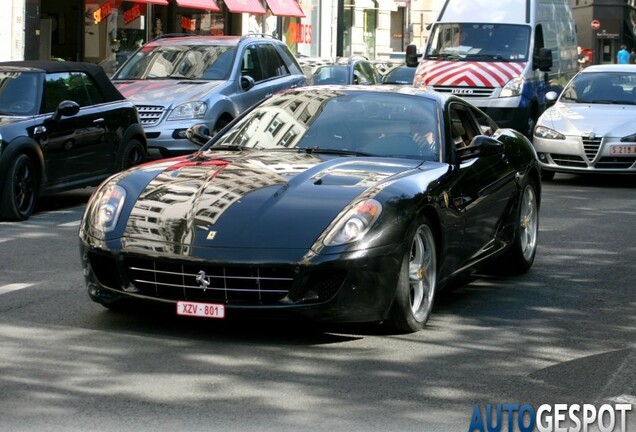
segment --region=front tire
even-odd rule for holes
[[[117,169],[120,171],[122,171],[145,162],[146,158],[146,150],[142,142],[137,139],[133,138],[127,142],[119,156],[118,160]]]
[[[516,227],[515,238],[510,248],[504,256],[503,263],[503,267],[514,273],[524,273],[528,271],[534,262],[538,243],[539,217],[539,203],[534,182],[528,181],[523,188],[521,193],[518,216],[516,223]]]
[[[419,221],[414,232],[411,237],[410,246],[404,256],[397,285],[396,295],[387,324],[391,329],[405,333],[415,332],[423,329],[431,314],[437,283],[437,254],[435,237],[431,226],[427,219]]]
[[[33,161],[26,154],[20,154],[14,159],[10,165],[6,175],[0,205],[0,218],[7,220],[14,220],[19,221],[28,219],[34,211],[38,192],[38,178]]]

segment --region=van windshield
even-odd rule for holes
[[[523,25],[496,24],[458,23],[441,23],[434,26],[424,58],[434,60],[439,59],[473,61],[514,61],[523,62],[528,61],[528,57],[530,38],[530,27]]]

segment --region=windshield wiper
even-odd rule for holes
[[[481,53],[479,54],[466,54],[466,57],[469,58],[474,59],[472,58],[482,59],[503,60],[509,60],[505,57],[498,54],[493,54]]]
[[[369,153],[361,152],[350,150],[346,150],[325,148],[313,147],[308,147],[306,148],[299,148],[298,151],[300,152],[304,152],[308,154],[329,154],[342,155],[363,156],[374,156]]]

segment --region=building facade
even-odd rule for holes
[[[372,59],[389,57],[394,53],[401,53],[414,37],[410,23],[410,0],[114,0],[2,0],[9,3],[9,13],[0,13],[0,61],[12,60],[55,59],[98,63],[112,70],[137,48],[149,40],[163,34],[180,33],[215,35],[241,35],[249,33],[264,33],[284,40],[293,52],[300,56],[331,58],[340,55],[362,55]]]
[[[615,63],[617,53],[623,43],[628,49],[636,47],[636,0],[571,0],[571,5],[574,18],[577,24],[577,37],[579,45],[584,49],[589,49],[592,53],[592,59],[591,64]]]

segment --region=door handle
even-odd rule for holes
[[[99,124],[104,123],[105,119],[103,118],[98,118],[93,120],[93,124]]]

